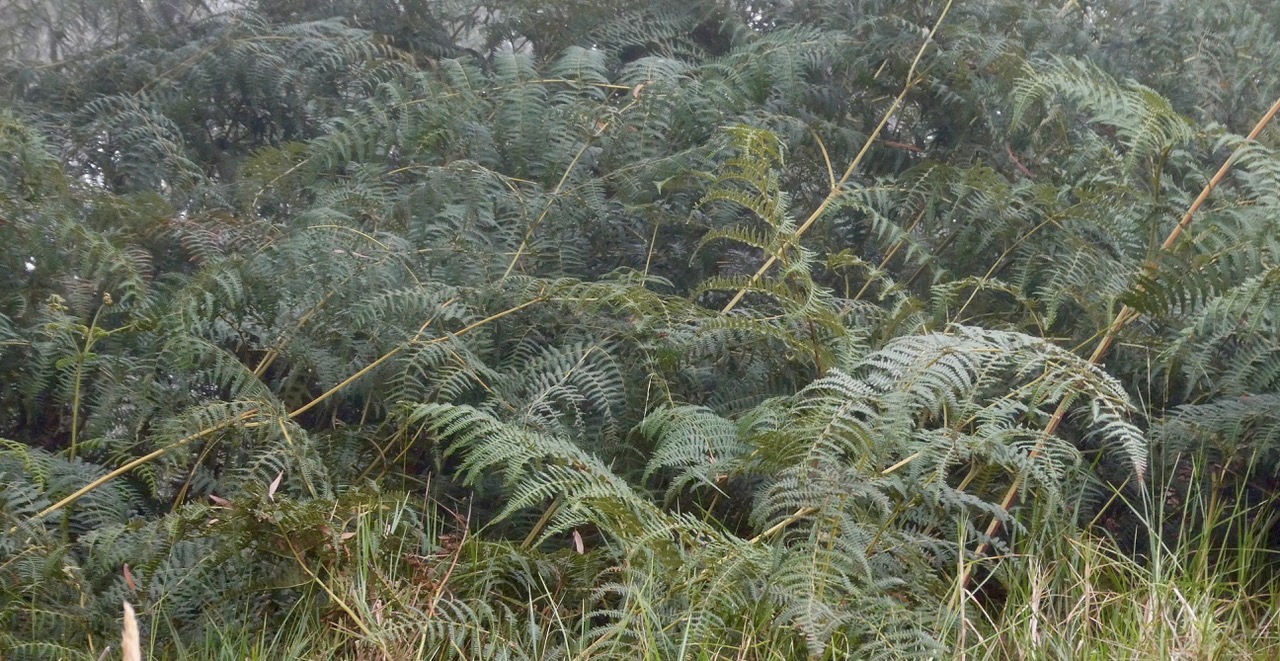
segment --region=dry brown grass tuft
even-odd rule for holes
[[[126,600],[123,604],[124,614],[122,641],[123,661],[142,661],[139,629],[133,607]]]

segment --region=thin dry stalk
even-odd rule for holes
[[[1257,123],[1245,140],[1241,142],[1221,166],[1161,245],[1160,250],[1164,252],[1172,248],[1185,230],[1191,223],[1195,214],[1225,177],[1243,149],[1255,139],[1280,110],[1280,97]],[[1091,364],[1098,365],[1109,351],[1120,331],[1139,316],[1137,312],[1125,304],[1115,316],[1089,358]],[[1055,433],[1065,416],[1070,402],[1064,398],[1053,414],[1036,445],[1029,454],[1029,459],[1034,459],[1042,453],[1048,437]],[[1008,512],[1016,502],[1018,493],[1026,476],[1019,474],[1000,502],[1001,509]],[[989,540],[999,533],[1002,527],[1001,519],[993,517],[986,530],[986,536]],[[972,576],[973,564],[968,569],[961,578],[960,587],[963,592]],[[989,548],[989,543],[984,541],[975,551],[975,557],[983,557]],[[1144,268],[1144,272],[1149,272],[1154,266],[1149,262]],[[1138,468],[1138,480],[1142,480],[1142,468]]]
[[[844,186],[852,176],[885,127],[900,107],[906,96],[916,84],[915,72],[919,63],[951,8],[952,0],[948,0],[933,27],[926,37],[909,68],[903,88],[887,110],[858,153],[846,168],[839,180],[832,178],[830,191],[803,223],[799,227],[790,241],[795,243],[808,231],[832,204],[838,200],[843,193]],[[749,289],[757,283],[779,259],[776,254],[771,256],[751,277],[747,284],[741,288],[722,310],[720,314],[727,314],[737,306]],[[822,150],[830,168],[829,160],[824,145]],[[833,172],[829,168],[829,177]]]

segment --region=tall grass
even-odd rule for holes
[[[1140,496],[1127,503],[1117,492],[1115,507],[1129,509],[1129,530],[1145,537],[1134,551],[1098,526],[1035,532],[1018,542],[1020,553],[997,559],[986,578],[961,587],[964,565],[956,567],[951,601],[939,600],[947,630],[938,632],[955,659],[1280,659],[1280,599],[1275,592],[1276,559],[1269,548],[1277,504],[1215,466],[1175,461]],[[406,502],[361,516],[349,540],[347,560],[323,573],[315,569],[301,574],[311,582],[281,626],[271,630],[245,630],[239,625],[207,627],[205,637],[183,647],[151,648],[150,658],[251,659],[406,659],[489,658],[570,659],[621,658],[614,643],[624,637],[633,658],[802,659],[805,653],[769,613],[724,613],[719,616],[743,623],[739,639],[692,650],[682,645],[678,630],[684,625],[656,606],[661,577],[637,578],[616,622],[588,621],[580,594],[543,583],[523,586],[523,601],[498,579],[491,594],[482,589],[503,568],[494,564],[494,542],[469,540],[461,531],[466,517],[450,522],[429,514],[415,526],[404,526],[404,519],[442,510]],[[430,582],[406,569],[405,558],[424,549],[434,549]],[[580,581],[605,586],[609,576],[580,576]],[[401,533],[417,530],[417,540]]]
[[[969,611],[981,614],[969,623],[964,645],[955,649],[957,659],[1280,659],[1280,630],[1276,627],[1280,601],[1275,589],[1277,559],[1269,541],[1276,521],[1276,496],[1257,497],[1243,480],[1231,480],[1222,468],[1176,458],[1158,483],[1144,491],[1140,502],[1129,503],[1139,535],[1145,535],[1146,552],[1122,551],[1115,539],[1096,528],[1067,535],[1044,536],[1027,554],[1007,559],[1001,573],[1007,591],[1000,603],[984,605],[970,594]]]

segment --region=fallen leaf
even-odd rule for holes
[[[283,475],[283,471],[281,471],[272,482],[269,487],[267,495],[270,500],[274,501],[274,496],[281,482]]]

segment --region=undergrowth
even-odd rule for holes
[[[1280,451],[1280,163],[1269,90],[1280,84],[1279,14],[1256,3],[825,2],[509,2],[242,0],[220,4],[50,1],[0,9],[0,657],[97,660],[116,653],[127,601],[151,658],[557,659],[1126,658],[1269,658],[1280,653],[1274,619]]]

